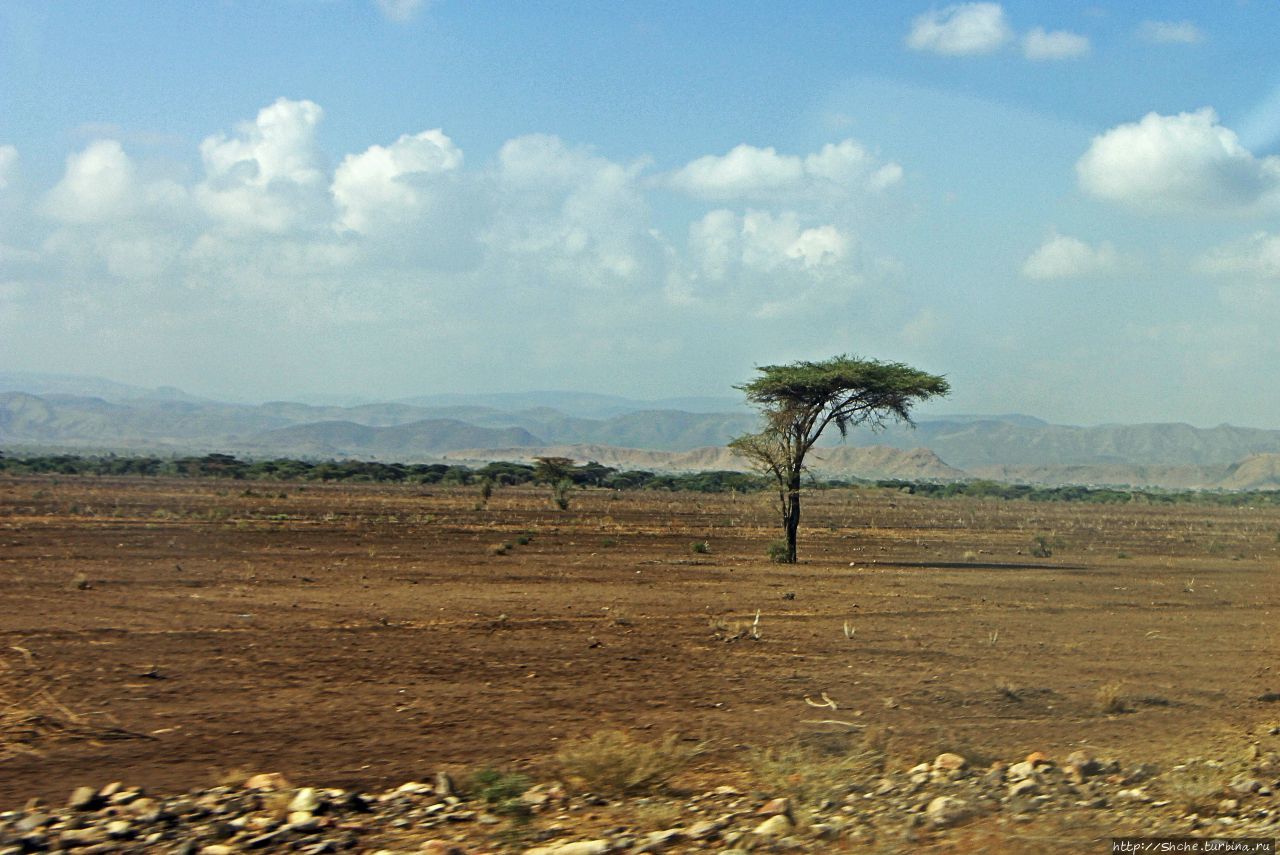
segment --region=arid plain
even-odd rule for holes
[[[489,765],[540,773],[565,741],[613,727],[655,736],[673,731],[710,746],[697,774],[740,781],[752,750],[810,739],[828,718],[879,731],[893,763],[909,766],[949,750],[974,758],[1017,758],[1035,750],[1057,757],[1079,748],[1147,763],[1241,754],[1252,732],[1279,719],[1280,509],[1207,505],[1107,505],[926,498],[880,489],[819,491],[807,497],[799,566],[772,565],[763,555],[776,534],[770,495],[576,490],[566,511],[554,508],[548,488],[497,488],[484,508],[475,488],[46,477],[0,479],[0,677],[10,713],[0,745],[0,809],[19,807],[31,795],[60,800],[76,785],[119,780],[159,790],[182,790],[236,771],[280,771],[297,783],[374,788]],[[825,693],[836,709],[810,705]]]

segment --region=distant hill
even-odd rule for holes
[[[418,462],[465,443],[481,448],[540,443],[540,439],[520,428],[488,429],[453,420],[435,419],[383,427],[363,425],[347,421],[331,421],[289,426],[258,434],[234,445],[237,450],[258,455],[324,457],[351,457],[391,461]]]
[[[672,452],[590,445],[559,445],[542,447],[473,449],[449,452],[444,455],[446,459],[459,462],[477,463],[495,460],[527,463],[539,456],[562,456],[581,462],[592,461],[618,469],[663,472],[685,472],[714,470],[751,471],[750,463],[723,446],[693,449],[685,452]],[[841,478],[925,480],[949,481],[966,479],[968,474],[948,466],[927,449],[900,450],[882,446],[862,447],[845,447],[818,450],[813,453],[811,469],[818,477]]]
[[[436,395],[402,401],[339,406],[280,401],[256,405],[201,400],[174,390],[151,390],[91,378],[0,373],[0,451],[25,449],[178,453],[228,452],[246,456],[350,457],[415,462],[476,448],[527,457],[532,449],[573,448],[575,458],[634,468],[736,468],[724,447],[731,438],[757,429],[758,415],[740,408],[714,412],[669,407],[614,396],[551,392],[502,395]],[[1157,486],[1176,488],[1251,489],[1280,484],[1280,431],[1222,426],[1205,429],[1183,424],[1106,425],[1090,427],[1049,424],[1030,416],[960,414],[920,417],[917,429],[896,424],[881,432],[855,428],[844,445],[833,435],[813,451],[812,469],[837,476],[949,479],[967,476],[1028,483]],[[4,390],[4,380],[50,391]],[[689,406],[722,404],[733,399],[694,399]]]

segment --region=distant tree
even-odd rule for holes
[[[556,484],[564,480],[572,480],[572,474],[574,470],[574,462],[571,458],[555,456],[542,456],[533,458],[535,462],[534,471],[534,480],[540,483]]]
[[[787,365],[758,367],[759,377],[736,388],[744,392],[748,402],[760,408],[766,424],[761,432],[738,437],[728,447],[747,459],[776,485],[786,548],[777,558],[784,564],[797,562],[797,536],[801,513],[801,486],[806,456],[826,428],[834,423],[843,438],[851,427],[865,424],[880,429],[891,419],[911,423],[910,408],[918,401],[947,394],[950,386],[943,377],[922,372],[900,363],[887,363],[839,355],[823,362],[800,361]]]

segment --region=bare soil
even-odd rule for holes
[[[1077,749],[1152,761],[1240,751],[1245,732],[1280,718],[1277,626],[1280,607],[1280,510],[1207,506],[1096,505],[927,499],[881,490],[814,492],[806,503],[799,566],[771,565],[763,554],[777,533],[769,496],[578,491],[565,512],[554,508],[547,488],[501,488],[481,510],[475,488],[84,478],[0,479],[0,810],[20,806],[30,795],[62,800],[74,786],[119,780],[161,791],[185,790],[236,771],[280,771],[296,783],[378,790],[449,768],[545,768],[561,743],[611,727],[712,741],[704,772],[729,779],[745,770],[751,749],[805,738],[831,719],[888,730],[891,754],[914,763],[949,749],[978,760]],[[743,632],[759,612],[758,641]],[[825,692],[837,709],[811,707]],[[1124,712],[1105,708],[1116,695]]]

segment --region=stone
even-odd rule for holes
[[[435,783],[435,790],[438,795],[442,797],[453,796],[457,794],[456,786],[450,775],[444,771],[437,772]]]
[[[436,839],[432,839],[424,842],[420,845],[419,851],[431,855],[465,855],[465,850],[447,841]]]
[[[694,840],[708,840],[716,837],[725,826],[722,822],[714,820],[702,820],[688,827],[685,831],[688,837]]]
[[[967,759],[957,753],[945,752],[937,756],[933,762],[933,769],[937,770],[952,771],[958,771],[964,769],[967,765]]]
[[[95,788],[86,786],[82,786],[75,789],[69,798],[67,806],[74,810],[91,810],[96,808],[101,805],[102,800]]]
[[[126,839],[134,836],[135,832],[131,823],[126,820],[115,820],[107,823],[105,829],[108,835],[114,839]]]
[[[1231,779],[1228,785],[1233,792],[1245,795],[1259,791],[1263,786],[1262,782],[1246,773],[1240,773]]]
[[[200,855],[234,855],[236,850],[231,846],[226,844],[211,844],[202,847],[199,851]]]
[[[925,815],[929,823],[935,827],[945,827],[956,824],[968,816],[971,807],[965,800],[950,796],[938,796],[929,802],[925,811]]]
[[[1038,775],[1034,764],[1024,761],[1019,763],[1013,764],[1006,769],[1006,778],[1010,781],[1018,781],[1026,779],[1037,779]]]
[[[767,839],[783,837],[790,833],[793,827],[793,823],[786,814],[775,814],[758,825],[753,831],[756,836]]]
[[[272,772],[252,775],[244,782],[244,788],[258,790],[283,790],[292,788],[290,782],[280,773]]]
[[[315,813],[320,807],[322,803],[315,789],[310,786],[299,789],[289,804],[287,809],[291,812],[300,812]]]
[[[1038,783],[1034,780],[1029,778],[1021,780],[1010,785],[1008,789],[1008,794],[1009,798],[1014,798],[1027,797],[1036,794],[1039,789]]]
[[[1047,755],[1042,752],[1037,751],[1031,753],[1025,758],[1025,762],[1031,763],[1033,767],[1040,766],[1052,765],[1052,761]]]
[[[773,799],[761,806],[755,813],[760,816],[786,815],[790,818],[792,811],[789,799],[783,797]]]
[[[37,812],[29,814],[14,824],[14,830],[22,834],[37,830],[52,822],[53,818],[46,814]]]

